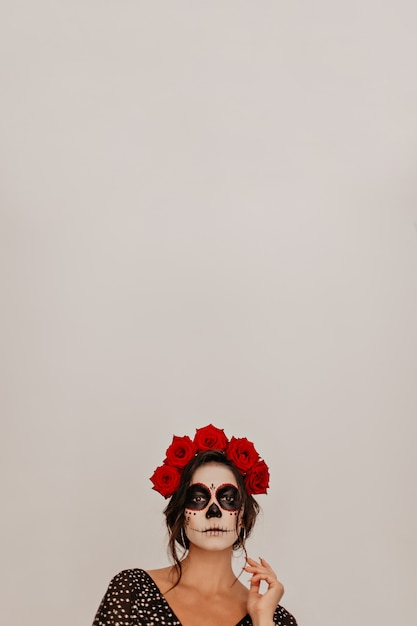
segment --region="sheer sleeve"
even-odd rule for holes
[[[93,624],[93,626],[132,626],[132,611],[134,603],[134,587],[129,570],[125,570],[116,575],[111,581],[97,611]]]

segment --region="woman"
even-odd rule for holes
[[[269,482],[269,469],[247,438],[227,438],[222,429],[209,425],[196,431],[194,439],[174,436],[163,464],[156,469],[151,479],[154,489],[170,500],[164,512],[169,534],[169,547],[174,565],[165,568],[147,571],[139,569],[125,570],[113,578],[96,614],[93,626],[251,626],[297,626],[294,617],[278,604],[285,590],[269,564],[262,557],[257,561],[247,556],[245,542],[253,528],[260,507],[252,495],[266,493]],[[244,571],[250,574],[249,588],[240,582],[233,572],[231,561],[233,550],[242,549],[246,559]],[[263,580],[268,588],[261,594],[260,587]]]

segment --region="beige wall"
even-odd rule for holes
[[[111,1],[23,2],[4,3],[0,29],[2,77],[1,140],[2,375],[1,426],[2,537],[1,624],[76,626],[89,625],[110,578],[123,567],[155,567],[166,563],[161,496],[151,491],[148,479],[174,434],[193,434],[195,428],[213,422],[231,435],[251,438],[272,468],[270,495],[258,498],[265,511],[248,551],[272,562],[287,588],[283,603],[306,626],[417,624],[416,580],[417,250],[416,166],[417,122],[415,2],[352,2],[155,2]]]

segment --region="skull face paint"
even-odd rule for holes
[[[205,549],[217,550],[231,547],[238,538],[239,526],[242,515],[242,504],[236,480],[232,471],[225,465],[213,462],[199,467],[194,473],[191,484],[188,490],[185,511],[185,531],[190,543]]]
[[[225,511],[239,511],[241,504],[241,499],[237,487],[232,484],[225,484],[215,488],[214,483],[209,487],[202,483],[194,483],[189,487],[187,494],[186,508],[195,511],[200,511],[206,508],[208,503],[212,500],[212,494],[214,490],[214,500],[206,515],[208,517],[215,515],[210,515],[210,510],[213,506],[218,513],[217,517],[221,517],[221,512],[218,506]]]

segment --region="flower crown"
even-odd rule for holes
[[[244,478],[244,484],[249,495],[265,494],[269,485],[269,470],[267,465],[260,457],[253,444],[245,438],[238,438],[232,437],[229,441],[223,430],[211,424],[197,430],[193,441],[187,436],[179,437],[174,434],[172,442],[166,451],[166,457],[162,465],[156,468],[151,478],[153,488],[166,498],[171,497],[179,487],[181,476],[186,465],[200,452],[207,450],[215,450],[223,452]]]

